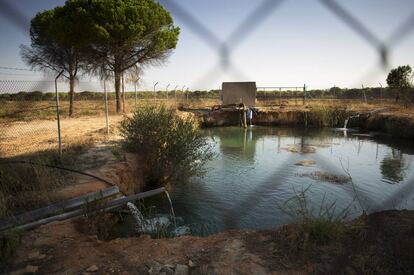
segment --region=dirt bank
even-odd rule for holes
[[[79,233],[72,221],[58,222],[43,226],[25,235],[21,246],[9,271],[15,274],[30,271],[46,274],[86,274],[91,273],[106,274],[110,273],[121,274],[174,274],[174,268],[178,274],[315,274],[339,274],[412,273],[414,269],[414,211],[388,211],[361,217],[346,225],[344,233],[336,240],[322,244],[306,242],[307,236],[302,234],[299,225],[288,225],[277,230],[265,231],[251,231],[241,230],[225,232],[207,237],[186,236],[170,239],[151,239],[148,235],[135,238],[115,239],[107,242],[98,240],[96,236]]]
[[[396,137],[409,138],[414,138],[414,115],[411,113],[402,113],[397,109],[386,108],[376,109],[350,110],[343,108],[316,108],[298,107],[296,108],[287,108],[259,109],[253,114],[252,124],[256,125],[271,126],[294,126],[317,127],[343,127],[345,120],[352,116],[348,124],[349,127],[359,127],[363,129],[382,132]],[[240,125],[241,115],[239,111],[225,110],[204,110],[202,111],[198,110],[194,112],[200,120],[202,127],[231,126]]]

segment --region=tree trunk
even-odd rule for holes
[[[75,76],[71,75],[70,75],[69,82],[69,104],[69,117],[72,117],[74,113],[74,92],[75,80]]]
[[[122,111],[121,108],[120,87],[121,89],[121,74],[123,73],[115,69],[114,74],[115,80],[115,84],[116,102],[116,112],[119,113]]]

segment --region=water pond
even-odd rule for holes
[[[307,207],[317,215],[322,206],[336,215],[342,214],[345,208],[349,219],[361,214],[363,210],[371,212],[389,209],[414,209],[414,144],[410,141],[351,130],[345,132],[337,129],[308,129],[252,126],[246,129],[238,127],[211,128],[202,130],[213,146],[217,157],[208,163],[206,176],[194,178],[189,182],[175,185],[169,190],[179,225],[187,226],[192,234],[205,235],[235,228],[258,229],[274,228],[286,223],[295,222],[291,212],[297,208],[299,200],[291,200],[305,193]],[[145,201],[147,207],[156,206],[158,214],[167,215],[170,210],[168,201],[162,196]]]

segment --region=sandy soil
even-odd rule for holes
[[[225,232],[207,237],[186,236],[168,239],[152,239],[146,235],[134,238],[115,239],[107,242],[98,240],[96,236],[80,233],[76,229],[75,223],[70,221],[53,223],[39,228],[24,236],[23,243],[18,252],[10,272],[14,274],[22,274],[29,271],[47,274],[170,274],[336,274],[381,274],[409,273],[414,271],[414,211],[388,211],[363,217],[349,224],[342,238],[331,243],[302,246],[304,236],[299,233],[297,225],[290,225],[274,231],[249,231],[241,230]],[[174,269],[182,271],[184,273],[174,273]]]
[[[0,134],[0,156],[8,157],[37,152],[38,151],[58,148],[58,144],[57,121],[49,120],[25,121],[14,122],[7,124],[2,124]],[[105,139],[106,129],[105,117],[85,117],[69,119],[67,118],[61,120],[61,131],[63,147],[67,144],[78,142],[88,139]],[[123,116],[110,116],[110,128],[113,138],[114,133],[118,124],[123,118]]]

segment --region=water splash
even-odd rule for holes
[[[191,230],[190,227],[184,225],[184,226],[175,227],[177,228],[173,231],[175,236],[180,236],[187,235],[191,234]]]
[[[172,201],[167,190],[165,190],[165,193],[170,205],[171,214],[172,216],[175,228],[177,227],[176,222],[176,218],[172,203]]]
[[[135,220],[137,229],[139,231],[143,231],[143,229],[145,226],[146,221],[142,214],[136,206],[136,205],[128,201],[127,206],[132,215]]]
[[[136,225],[136,230],[139,232],[149,233],[153,233],[158,231],[165,227],[166,227],[170,224],[170,220],[166,217],[156,217],[149,219],[145,219],[141,212],[140,211],[135,204],[129,202],[128,201],[127,206],[131,213],[135,221]]]
[[[144,218],[143,214],[141,212],[135,204],[131,202],[127,202],[127,206],[136,223],[136,230],[139,232],[149,233],[153,233],[167,228],[171,223],[169,218],[160,216],[148,219]],[[186,226],[177,227],[176,218],[172,202],[169,193],[165,189],[165,194],[169,202],[170,206],[170,210],[171,214],[170,215],[173,221],[174,226],[174,230],[171,232],[176,236],[178,236],[190,234],[191,232],[190,228]]]

